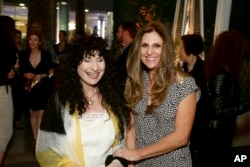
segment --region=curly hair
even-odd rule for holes
[[[224,68],[226,68],[228,72],[232,74],[235,78],[239,78],[241,69],[242,68],[244,59],[247,54],[249,50],[249,44],[247,39],[245,35],[242,33],[236,30],[229,30],[223,32],[217,36],[215,42],[210,51],[210,53],[205,62],[206,66],[205,70],[206,78],[208,79],[215,75],[218,71]]]
[[[103,76],[97,84],[98,89],[102,97],[102,102],[104,106],[110,106],[112,112],[116,115],[119,120],[119,127],[122,135],[124,131],[124,125],[128,125],[130,121],[130,117],[129,110],[126,106],[124,97],[117,92],[120,92],[116,90],[116,81],[114,69],[114,61],[110,53],[107,49],[107,44],[105,40],[100,37],[94,36],[89,36],[85,42],[74,46],[67,55],[64,63],[61,68],[62,68],[56,81],[58,84],[56,88],[60,102],[64,105],[69,104],[69,109],[70,115],[77,111],[79,115],[83,114],[86,110],[87,99],[82,89],[82,85],[80,77],[76,69],[83,59],[85,57],[89,55],[95,50],[99,50],[101,55],[105,61],[105,71]]]

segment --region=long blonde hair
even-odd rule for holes
[[[128,106],[133,110],[135,106],[139,101],[142,97],[143,91],[143,71],[147,70],[141,61],[140,56],[140,52],[142,37],[147,33],[153,32],[157,32],[163,41],[163,48],[161,59],[159,64],[155,71],[153,78],[155,82],[151,90],[151,104],[148,106],[147,113],[152,113],[153,109],[161,104],[165,98],[169,87],[174,82],[176,74],[176,69],[174,64],[175,58],[174,48],[174,44],[171,32],[167,29],[163,23],[157,22],[153,22],[140,29],[135,38],[131,46],[127,61],[127,70],[128,76],[126,82],[125,93],[125,97],[128,103]]]

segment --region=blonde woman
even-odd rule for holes
[[[159,167],[174,166],[192,166],[190,151],[188,146],[190,133],[193,124],[196,108],[196,103],[199,96],[198,89],[193,78],[188,76],[186,73],[178,72],[174,65],[175,58],[174,49],[174,45],[171,34],[167,28],[161,23],[157,22],[153,22],[142,28],[137,34],[132,44],[127,62],[128,76],[126,83],[125,96],[129,106],[134,111],[131,127],[128,131],[127,146],[130,149],[121,149],[116,151],[114,155],[124,158],[134,163],[138,167],[155,166]]]

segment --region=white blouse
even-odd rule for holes
[[[80,120],[81,133],[82,137],[82,142],[84,153],[85,166],[88,167],[105,167],[105,161],[107,156],[113,154],[113,150],[112,146],[115,139],[115,130],[112,122],[106,110],[105,112],[95,113],[83,114],[81,118],[79,118]]]

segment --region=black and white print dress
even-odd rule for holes
[[[157,108],[156,108],[152,114],[144,114],[148,103],[147,87],[148,89],[149,78],[148,73],[144,72],[143,76],[144,78],[144,90],[142,98],[136,106],[135,109],[138,114],[134,115],[136,135],[136,148],[142,148],[155,143],[175,130],[175,120],[177,108],[179,104],[185,97],[199,89],[195,83],[194,79],[191,77],[187,77],[181,82],[174,82],[171,86],[167,95],[163,103]],[[136,167],[191,167],[192,165],[191,156],[190,151],[188,146],[186,146],[173,151],[167,154],[147,159],[136,163]],[[197,95],[197,100],[199,99],[199,95]]]

